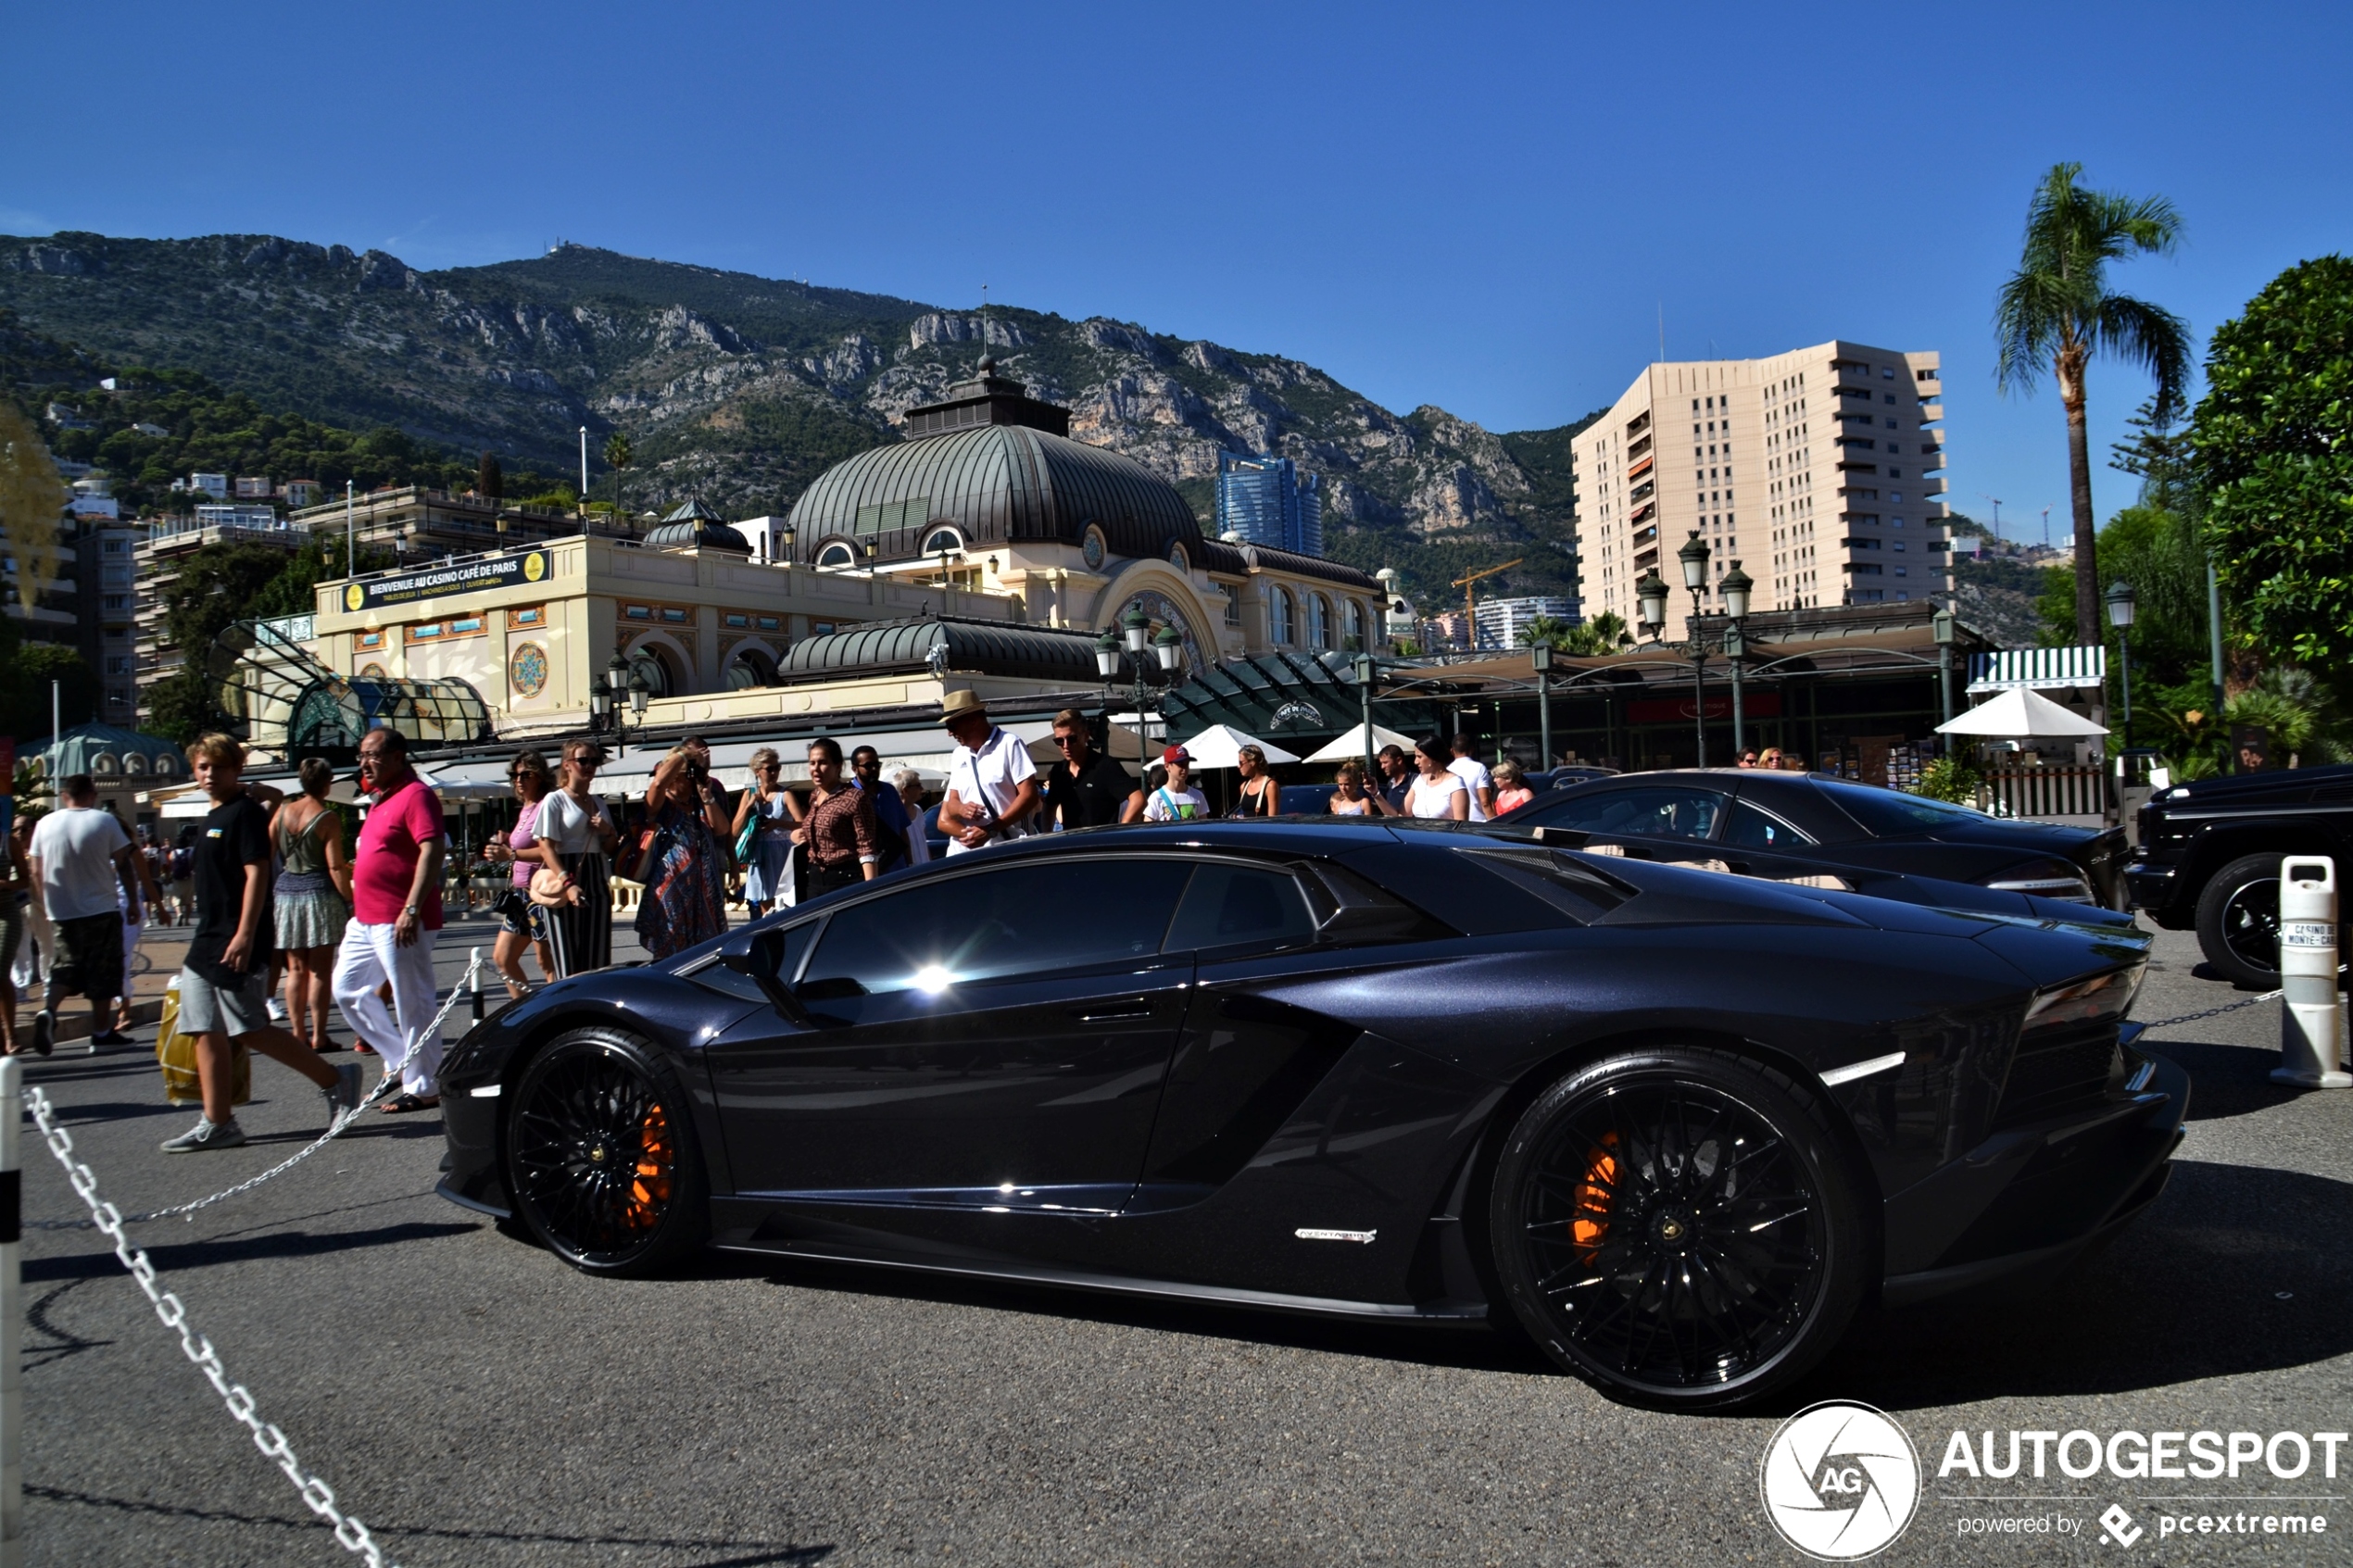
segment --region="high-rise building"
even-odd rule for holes
[[[1737,559],[1753,581],[1753,610],[1924,599],[1950,589],[1946,519],[1943,420],[1937,354],[1899,352],[1836,340],[1764,359],[1654,363],[1574,445],[1585,612],[1612,610],[1631,625],[1639,621],[1635,586],[1653,569],[1670,585],[1669,623],[1679,627],[1691,607],[1677,554],[1694,532],[1710,546],[1708,608],[1720,608],[1720,580]],[[1692,458],[1681,457],[1688,422]]]
[[[1216,531],[1220,536],[1238,533],[1244,542],[1313,557],[1324,554],[1319,475],[1300,472],[1291,458],[1267,455],[1252,457],[1220,452],[1216,493]]]
[[[1481,649],[1510,649],[1521,646],[1523,633],[1532,621],[1544,617],[1575,625],[1579,621],[1579,601],[1566,596],[1527,596],[1486,600],[1476,604],[1476,646]]]

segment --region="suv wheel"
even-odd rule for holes
[[[2245,856],[2227,865],[2202,888],[2196,908],[2196,927],[2203,955],[2216,971],[2238,985],[2266,989],[2279,985],[2279,875],[2283,856],[2277,852]]]

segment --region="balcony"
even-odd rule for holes
[[[1932,402],[1921,404],[1917,416],[1923,425],[1942,421],[1945,417],[1945,410],[1941,403]]]
[[[1925,481],[1921,487],[1923,495],[1937,495],[1948,493],[1949,487],[1947,481],[1942,478],[1932,478]]]
[[[1627,458],[1630,460],[1641,458],[1649,451],[1653,445],[1652,436],[1645,435],[1631,444],[1628,448]]]

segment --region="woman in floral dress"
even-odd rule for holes
[[[699,766],[687,747],[671,750],[657,769],[647,794],[648,820],[657,833],[640,872],[645,887],[634,925],[648,955],[662,959],[724,935],[728,822],[702,789]]]

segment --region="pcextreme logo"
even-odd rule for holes
[[[1779,1428],[1766,1449],[1760,1471],[1760,1491],[1766,1513],[1782,1537],[1797,1550],[1819,1561],[1843,1562],[1870,1557],[1895,1540],[1910,1523],[1919,1500],[1921,1472],[1919,1457],[1906,1433],[1883,1412],[1864,1404],[1828,1400],[1798,1412]]]

